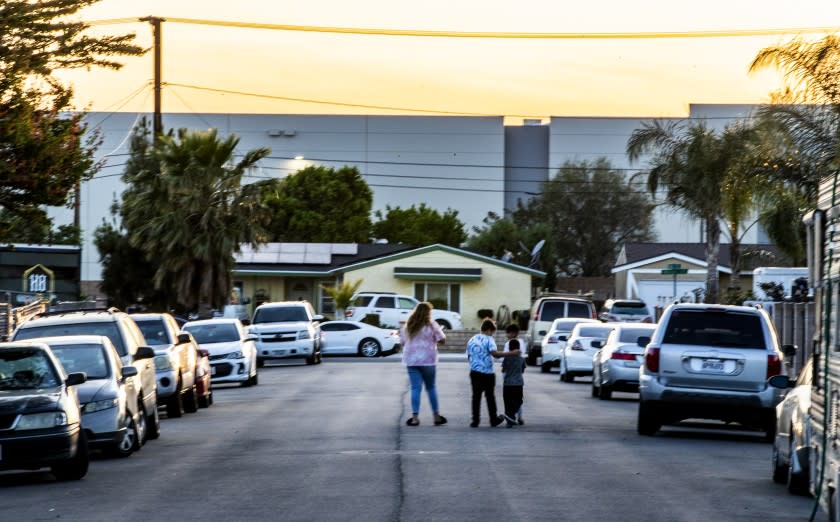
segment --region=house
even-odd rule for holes
[[[235,256],[236,263],[232,274],[237,292],[248,300],[252,308],[262,302],[303,299],[312,302],[318,312],[331,317],[335,311],[333,303],[322,287],[339,284],[343,281],[362,281],[359,291],[385,291],[414,296],[419,299],[433,301],[439,306],[460,313],[465,328],[477,328],[480,323],[477,311],[482,309],[514,311],[528,309],[531,303],[532,287],[546,274],[541,271],[477,254],[466,250],[439,244],[416,248],[401,244],[325,243],[269,243],[256,249],[245,248]]]
[[[704,243],[628,243],[623,245],[612,272],[615,277],[615,297],[642,299],[650,307],[664,306],[677,300],[694,302],[701,301],[705,292],[707,268]],[[744,293],[752,289],[752,270],[767,263],[778,264],[780,255],[772,245],[741,245],[741,273],[738,285],[739,292]],[[730,244],[720,244],[718,269],[720,281],[719,285],[722,298],[730,285],[732,270],[730,263]]]

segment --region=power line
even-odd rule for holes
[[[317,26],[244,22],[167,17],[163,21],[182,24],[280,31],[382,36],[452,38],[507,39],[559,39],[563,40],[654,39],[708,38],[720,38],[833,33],[840,31],[840,27],[834,26],[789,28],[745,29],[682,31],[603,32],[557,32],[459,31],[346,27]],[[141,20],[130,18],[122,18],[84,22],[89,26],[135,23]]]

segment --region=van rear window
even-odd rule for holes
[[[672,312],[666,328],[662,343],[744,348],[765,349],[766,345],[760,319],[757,315],[731,312],[700,310],[681,310]]]
[[[553,320],[561,317],[565,317],[565,302],[559,301],[547,301],[543,303],[539,316],[539,321],[553,321]]]

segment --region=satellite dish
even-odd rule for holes
[[[532,267],[536,265],[539,259],[539,254],[545,243],[544,238],[535,245],[531,252],[531,260],[528,267]]]

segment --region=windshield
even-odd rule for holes
[[[236,327],[230,323],[224,324],[215,324],[185,325],[184,331],[191,333],[198,344],[207,344],[239,341],[239,336]]]
[[[648,309],[644,303],[621,302],[623,303],[615,303],[610,313],[625,315],[649,315]]]
[[[662,343],[764,349],[765,345],[761,321],[758,315],[751,314],[704,310],[700,311],[677,310],[671,313]]]
[[[46,337],[80,335],[99,335],[108,337],[116,348],[121,357],[127,355],[127,351],[118,327],[115,322],[71,322],[73,323],[42,325],[19,328],[14,335],[14,340],[19,340]]]
[[[144,336],[149,346],[156,346],[173,344],[173,341],[169,337],[163,319],[154,319],[138,320],[134,319]]]
[[[102,379],[110,378],[110,372],[103,346],[98,344],[75,344],[71,345],[55,345],[51,346],[53,352],[61,362],[67,373],[79,372],[87,373],[87,380]]]
[[[609,334],[612,328],[596,327],[581,327],[578,331],[578,337],[595,337],[606,338]]]
[[[629,328],[621,330],[619,338],[619,342],[626,343],[636,343],[639,337],[643,337],[645,336],[650,337],[654,329]]]
[[[0,350],[0,391],[5,390],[33,389],[57,386],[60,381],[58,374],[43,350],[33,349],[16,349],[14,350]]]
[[[288,306],[284,307],[271,307],[258,309],[255,314],[253,324],[264,323],[289,322],[309,321],[309,318],[303,306]]]

